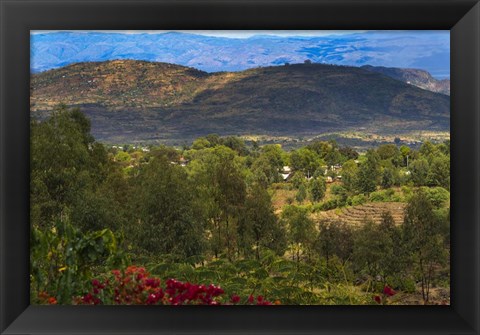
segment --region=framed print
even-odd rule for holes
[[[1,188],[1,280],[0,329],[2,334],[71,333],[390,333],[479,334],[479,138],[480,6],[477,1],[380,2],[198,1],[2,1]]]

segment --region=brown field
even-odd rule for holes
[[[362,224],[367,219],[372,220],[376,223],[380,223],[382,214],[387,211],[391,213],[396,224],[398,225],[403,223],[405,203],[397,202],[373,202],[360,205],[318,212],[314,213],[313,215],[316,220],[322,220],[326,219],[333,220],[342,221],[350,225],[357,226]]]

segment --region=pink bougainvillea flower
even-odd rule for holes
[[[233,295],[231,298],[231,302],[235,304],[239,303],[240,301],[240,297],[237,295]]]
[[[396,294],[396,293],[393,289],[388,286],[385,286],[383,292],[386,296],[392,296]]]

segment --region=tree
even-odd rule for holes
[[[357,176],[356,181],[357,185],[356,185],[359,192],[364,194],[368,194],[375,191],[377,184],[377,180],[379,177],[379,158],[375,151],[369,150],[366,154],[366,161],[360,165]]]
[[[153,254],[170,254],[179,261],[195,255],[201,255],[203,250],[204,225],[195,215],[193,203],[193,191],[187,178],[187,174],[182,167],[170,164],[163,156],[154,159],[142,169],[137,181],[137,187],[136,191],[141,221],[137,231],[137,245]]]
[[[448,190],[450,189],[450,160],[448,156],[442,154],[438,154],[432,159],[429,170],[425,179],[426,184],[429,186],[440,186]]]
[[[356,179],[358,174],[358,167],[356,162],[352,160],[347,160],[342,167],[342,179],[343,185],[347,191],[352,193],[355,191],[357,183]]]
[[[297,201],[297,202],[301,203],[302,202],[306,199],[307,195],[307,190],[305,184],[306,183],[301,183],[298,188],[298,190],[295,197]]]
[[[284,231],[277,221],[277,217],[274,213],[270,195],[266,189],[260,185],[255,184],[250,191],[246,198],[243,216],[239,223],[239,234],[244,251],[247,255],[252,249],[252,245],[254,246],[255,254],[258,261],[260,259],[261,249],[266,248],[274,250],[277,254],[282,255],[285,249],[285,240],[279,237],[286,235]]]
[[[358,158],[359,154],[352,148],[347,146],[339,149],[340,154],[344,157],[345,157],[345,160],[355,160]]]
[[[382,188],[386,189],[391,187],[394,185],[395,179],[394,181],[394,176],[392,170],[388,168],[384,168],[383,173],[382,171],[381,184]]]
[[[404,220],[403,237],[405,247],[411,256],[411,262],[413,263],[417,280],[421,281],[422,295],[425,304],[429,303],[429,294],[436,267],[445,264],[447,260],[448,254],[444,244],[444,239],[441,234],[442,227],[436,219],[432,203],[428,198],[424,191],[420,189],[412,196],[406,207]]]
[[[386,144],[379,146],[377,149],[377,155],[378,153],[380,159],[383,160],[387,160],[396,166],[398,166],[401,164],[402,158],[401,152],[395,144]]]
[[[36,226],[45,227],[52,223],[54,219],[68,214],[70,208],[86,189],[95,190],[99,182],[104,178],[108,168],[107,154],[102,145],[94,142],[90,133],[90,121],[77,109],[69,109],[64,105],[60,105],[53,110],[51,116],[43,122],[31,121],[31,158],[30,162],[31,174],[31,180],[30,197],[32,206],[31,215],[31,223]]]
[[[330,259],[335,255],[344,263],[351,257],[353,250],[353,236],[351,228],[344,223],[333,221],[325,220],[320,222],[318,237],[316,243],[316,250],[318,250],[321,256],[325,257],[327,268],[328,268]]]
[[[400,147],[400,151],[402,158],[402,166],[404,166],[408,167],[408,161],[411,155],[411,149],[407,146],[403,145]]]
[[[291,179],[292,184],[295,189],[299,189],[301,185],[305,186],[306,180],[306,176],[301,171],[297,171],[293,173],[293,177]]]
[[[244,156],[248,155],[249,152],[247,147],[246,147],[245,143],[241,138],[233,136],[229,136],[227,137],[222,139],[221,143],[227,147],[228,147],[237,152],[240,156]]]
[[[321,200],[325,195],[326,187],[326,183],[324,178],[322,177],[318,177],[313,179],[310,181],[310,193],[311,199],[313,202],[317,202]]]
[[[307,177],[311,177],[315,172],[323,163],[317,153],[305,147],[300,149],[296,150],[291,153],[290,159],[292,167],[295,171],[300,171],[304,173]]]
[[[199,150],[211,147],[211,143],[205,138],[200,137],[195,140],[192,145],[192,149]]]
[[[313,221],[308,216],[307,210],[296,206],[286,206],[283,211],[281,218],[284,222],[287,228],[288,239],[293,248],[292,257],[297,260],[297,265],[300,261],[300,256],[301,252],[308,251],[313,241],[315,234],[315,229]]]
[[[429,141],[425,141],[421,146],[419,150],[419,152],[420,154],[428,159],[431,157],[435,156],[438,151],[437,147],[432,143]]]
[[[208,227],[211,235],[209,239],[211,249],[215,257],[226,251],[229,258],[233,258],[237,247],[237,225],[245,202],[246,192],[245,172],[242,163],[243,160],[231,149],[221,145],[213,148],[200,151],[196,153],[189,165],[189,171],[192,184],[196,186],[197,198],[201,205],[199,205],[208,223]]]
[[[353,262],[358,269],[359,270],[364,270],[369,276],[374,277],[381,275],[384,279],[383,272],[385,262],[388,262],[392,260],[393,248],[392,240],[383,231],[379,229],[373,221],[365,219],[363,226],[359,229],[355,235],[353,258]]]
[[[427,176],[429,172],[429,164],[427,160],[423,158],[422,158],[414,160],[410,165],[411,177],[411,178],[415,185],[417,186],[421,186],[425,185],[427,180]]]

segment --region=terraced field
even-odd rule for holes
[[[394,220],[396,225],[403,224],[405,203],[397,202],[374,202],[361,205],[326,211],[318,212],[313,215],[316,220],[322,220],[326,219],[346,222],[348,224],[355,226],[359,226],[364,222],[365,218],[373,220],[376,223],[380,223],[381,219],[382,213],[388,211],[392,214]]]

